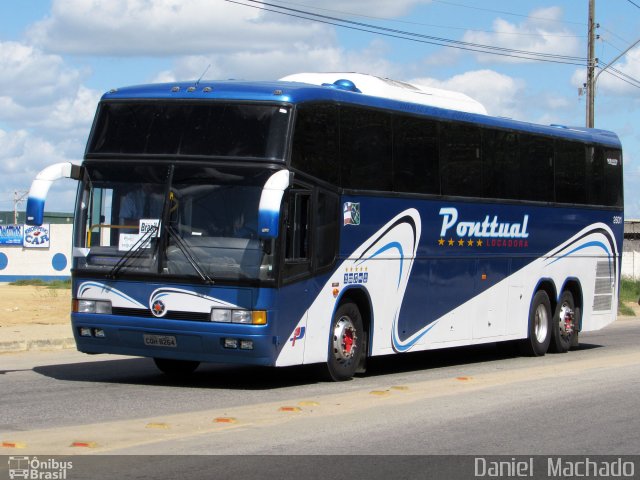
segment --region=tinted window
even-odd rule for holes
[[[281,159],[284,155],[285,136],[290,109],[272,105],[251,105],[216,103],[185,104],[181,103],[136,103],[118,102],[101,104],[96,127],[91,138],[88,153],[115,154],[147,154],[250,157]]]
[[[338,153],[338,107],[329,105],[312,105],[299,108],[297,113],[292,152],[292,166],[311,175],[334,184],[339,184],[339,177],[340,171]]]
[[[556,201],[564,203],[573,203],[584,204],[587,198],[586,187],[586,150],[583,144],[558,140],[556,143],[556,160],[555,177]]]
[[[317,196],[318,202],[315,210],[316,216],[315,241],[315,268],[321,268],[332,264],[335,258],[337,250],[340,213],[338,208],[339,200],[337,195],[326,192],[319,191]]]
[[[623,190],[622,167],[622,156],[620,151],[605,149],[603,150],[604,162],[605,205],[623,207]]]
[[[394,119],[393,150],[393,190],[399,192],[405,192],[435,194],[440,194],[438,129],[437,123],[433,121],[407,117],[398,117]]]
[[[512,132],[486,130],[483,135],[483,193],[485,197],[493,198],[516,199],[520,197],[521,191],[520,185],[521,175],[517,147],[517,135]]]
[[[449,124],[444,123],[441,127],[441,153],[440,157],[441,171],[441,186],[443,195],[478,196],[482,195],[482,169],[480,153],[481,147],[481,138],[480,129],[472,126]]]
[[[392,150],[391,119],[390,114],[358,108],[342,107],[340,117],[340,155],[342,167],[342,185],[346,188],[366,189],[388,191],[392,190],[391,161]]]
[[[531,136],[522,133],[519,137],[519,154],[522,182],[522,200],[543,201],[550,202],[554,200],[554,177],[553,172],[554,150],[553,140]]]

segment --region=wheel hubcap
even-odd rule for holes
[[[559,319],[559,324],[560,332],[563,337],[567,337],[573,332],[574,324],[574,313],[571,309],[567,303],[563,303],[560,310]]]
[[[357,334],[355,326],[349,317],[343,315],[336,323],[334,330],[332,345],[332,349],[336,359],[343,361],[351,359],[355,354],[357,347]]]
[[[546,339],[549,325],[548,313],[545,307],[541,303],[536,309],[535,316],[534,331],[536,339],[539,343],[543,343]]]

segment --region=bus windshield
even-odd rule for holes
[[[219,280],[271,280],[274,273],[272,240],[260,240],[256,232],[259,201],[263,187],[272,171],[267,169],[184,165],[111,165],[87,165],[78,212],[75,244],[76,268],[80,271],[85,270],[99,271],[108,277],[139,275],[159,275],[167,277],[186,277],[191,281],[198,279],[210,283]]]
[[[224,157],[277,160],[283,160],[290,109],[279,105],[208,102],[195,103],[147,102],[136,100],[123,102],[105,102],[100,105],[96,123],[87,150],[87,155],[154,155],[190,157]]]

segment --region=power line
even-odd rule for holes
[[[493,13],[497,13],[505,15],[535,19],[549,21],[549,22],[564,23],[584,26],[587,25],[583,22],[580,22],[561,20],[552,19],[544,17],[536,17],[524,14],[520,14],[511,12],[490,9],[484,8],[463,4],[442,0],[431,0],[435,3],[439,3],[470,9],[489,12]]]
[[[421,43],[454,48],[461,50],[521,59],[584,66],[587,58],[527,51],[460,41],[399,30],[328,16],[254,0],[237,1],[233,0],[225,0],[227,2],[292,17],[364,32]]]
[[[637,4],[631,0],[626,0],[630,3],[636,7],[640,9],[640,5]]]
[[[491,30],[477,29],[466,27],[462,27],[433,24],[404,20],[381,17],[339,10],[323,8],[315,6],[308,6],[294,2],[282,1],[273,1],[273,3],[278,4],[291,5],[299,7],[305,7],[308,9],[337,14],[346,15],[356,18],[363,18],[408,25],[436,28],[444,29],[465,31],[483,33],[490,33],[504,35],[532,37],[543,37],[543,35],[536,33],[510,32]],[[545,34],[544,37],[563,38],[585,38],[587,35],[577,35]]]
[[[613,73],[612,75],[621,80],[637,88],[640,88],[640,80],[636,79],[633,77],[613,67],[609,67],[609,69],[605,71],[611,74],[611,71],[615,73],[615,76]]]
[[[624,77],[617,74],[619,73],[623,73],[613,68],[610,68],[605,72],[620,80],[634,87],[639,88],[640,88],[640,82],[634,79],[633,80],[633,81],[622,78]],[[622,75],[626,76],[628,75],[624,74]]]

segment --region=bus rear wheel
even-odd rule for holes
[[[157,368],[165,374],[171,377],[180,377],[187,376],[194,372],[199,366],[200,362],[194,361],[159,358],[153,358],[154,361]]]
[[[552,321],[550,300],[547,294],[544,290],[538,290],[535,294],[532,300],[529,315],[528,337],[520,342],[519,346],[522,354],[529,356],[542,356],[546,354],[551,340]]]
[[[333,317],[330,331],[329,348],[327,364],[327,372],[330,379],[334,381],[343,381],[351,379],[361,365],[362,358],[364,354],[365,337],[361,313],[354,303],[348,302],[339,306]]]
[[[565,290],[562,294],[557,306],[552,325],[552,335],[550,347],[551,351],[557,353],[566,353],[570,348],[574,342],[573,337],[576,333],[578,320],[573,295],[569,292]]]

